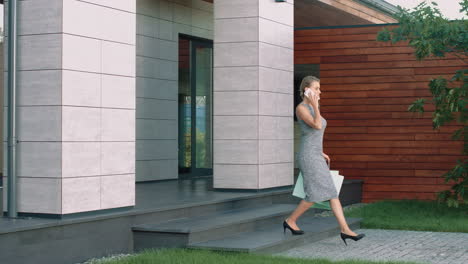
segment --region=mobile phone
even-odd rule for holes
[[[304,95],[308,97],[309,98],[311,98],[312,94],[313,96],[315,92],[310,89],[307,89],[304,93]]]

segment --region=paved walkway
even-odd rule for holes
[[[354,231],[357,233],[365,233],[366,237],[359,241],[347,240],[348,246],[345,246],[339,235],[320,241],[312,243],[283,252],[275,254],[276,255],[305,258],[325,258],[333,260],[356,259],[360,259],[376,261],[408,261],[420,263],[455,264],[464,264],[468,263],[468,233],[430,232],[372,229],[359,229]]]

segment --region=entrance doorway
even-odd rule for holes
[[[212,115],[213,73],[213,46],[212,41],[195,38],[181,34],[179,37],[179,82],[178,105],[179,120],[178,123],[178,134],[179,178],[184,179],[212,175],[213,151]]]

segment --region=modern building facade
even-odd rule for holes
[[[390,15],[394,7],[383,1],[267,0],[85,0],[38,0],[34,1],[18,1],[18,78],[17,93],[18,117],[17,174],[18,186],[17,205],[19,213],[59,217],[72,214],[130,207],[135,204],[135,183],[176,179],[212,175],[215,189],[259,190],[293,185],[294,157],[294,27],[384,23],[396,22]],[[3,182],[6,188],[8,176],[4,167]],[[4,190],[4,212],[6,208],[6,190]]]

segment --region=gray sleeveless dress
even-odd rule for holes
[[[304,186],[306,197],[303,199],[309,202],[320,202],[329,200],[332,198],[337,198],[338,194],[333,182],[333,180],[328,166],[325,159],[322,154],[323,150],[323,136],[327,124],[326,120],[322,117],[322,129],[319,130],[311,127],[298,117],[298,120],[301,131],[301,139],[300,148],[298,156],[298,164],[303,176]],[[312,116],[316,117],[314,111],[310,105],[301,103],[308,108]]]

